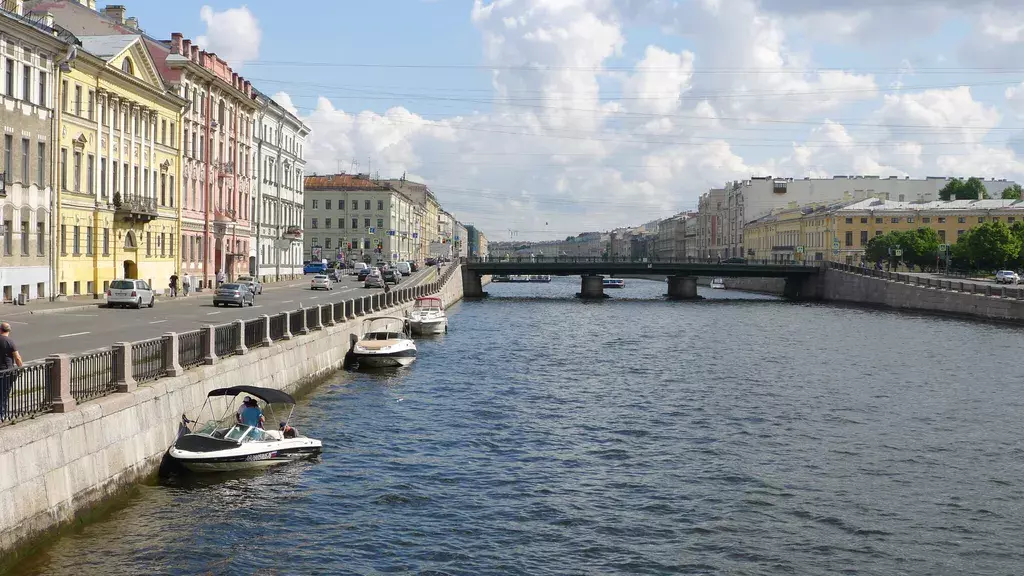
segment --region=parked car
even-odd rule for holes
[[[1011,270],[1001,270],[996,273],[995,281],[996,283],[1011,284],[1018,284],[1020,281],[1020,276],[1015,272]]]
[[[213,301],[215,307],[222,305],[236,305],[243,308],[247,303],[252,307],[254,304],[254,295],[250,289],[248,284],[240,283],[226,283],[219,286],[216,290]]]
[[[311,284],[311,289],[314,290],[324,289],[325,290],[333,290],[333,284],[330,278],[325,274],[318,274],[313,277]]]
[[[419,264],[414,260],[412,260],[407,262],[410,266],[412,272],[415,272],[419,270]]]
[[[151,308],[155,306],[155,292],[144,280],[130,279],[118,279],[111,282],[106,293],[107,306],[111,308],[116,307],[133,307],[137,309],[145,305]]]
[[[324,262],[320,261],[312,261],[314,262],[309,262],[304,265],[304,274],[321,274],[325,272],[327,268],[327,266]]]
[[[373,273],[374,269],[368,266],[367,267],[360,269],[357,274],[357,281],[364,281],[369,275]]]
[[[385,282],[380,271],[375,269],[375,270],[365,277],[364,284],[364,288],[370,288],[374,287],[379,288],[384,288]]]
[[[400,284],[401,276],[401,272],[394,268],[390,268],[385,270],[382,275],[384,282],[389,283],[396,285]]]
[[[395,267],[395,270],[399,272],[403,276],[410,276],[412,273],[412,268],[408,262],[398,262]]]
[[[254,295],[258,295],[262,294],[263,287],[261,283],[254,277],[246,275],[242,275],[237,279],[237,283],[246,284],[249,286],[250,290]]]

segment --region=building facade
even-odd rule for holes
[[[310,129],[298,118],[268,96],[257,92],[256,98],[259,108],[256,118],[255,134],[256,160],[255,164],[257,192],[253,211],[256,217],[254,227],[256,237],[250,256],[250,272],[258,276],[264,281],[276,281],[303,276],[303,230],[305,169],[304,148]]]
[[[2,131],[0,175],[0,293],[5,303],[24,295],[25,300],[48,298],[52,295],[51,275],[53,254],[49,243],[55,197],[52,191],[52,148],[55,114],[53,85],[57,63],[64,58],[69,46],[55,37],[51,19],[25,17],[20,3],[7,3],[0,8],[0,124]]]
[[[56,186],[58,195],[56,268],[58,289],[61,294],[102,296],[113,278],[141,278],[160,290],[167,285],[169,277],[178,271],[175,249],[180,228],[180,194],[181,171],[178,129],[186,102],[167,90],[141,36],[127,35],[79,36],[80,47],[56,87],[58,95],[58,145]]]
[[[467,235],[468,251],[468,257],[473,258],[487,258],[489,253],[488,246],[488,242],[484,233],[472,225],[465,225]]]
[[[383,183],[370,180],[364,175],[339,174],[324,176],[306,176],[304,191],[304,259],[313,261],[321,259],[376,263],[392,260],[413,260],[418,249],[415,241],[418,237],[417,222],[409,217],[415,207],[410,200]]]
[[[456,257],[463,258],[467,258],[469,253],[468,242],[468,232],[467,227],[460,222],[456,221],[455,226],[453,252]]]

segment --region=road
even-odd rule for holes
[[[79,353],[106,347],[118,342],[138,341],[160,336],[168,332],[183,332],[197,329],[206,324],[221,324],[240,319],[249,319],[265,314],[272,315],[306,306],[330,303],[380,292],[380,289],[365,289],[355,276],[345,276],[332,291],[314,291],[309,288],[309,275],[306,279],[267,287],[255,300],[255,306],[240,308],[213,307],[212,302],[213,295],[211,291],[185,298],[159,301],[153,309],[110,309],[105,307],[52,314],[14,316],[7,320],[12,326],[12,336],[18,346],[25,361],[39,359],[53,353]],[[404,288],[434,277],[434,269],[428,268],[404,278],[399,286]]]

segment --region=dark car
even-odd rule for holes
[[[408,261],[409,264],[412,272],[415,272],[419,270],[419,266],[417,262],[413,260],[414,261]]]
[[[746,264],[746,259],[739,257],[732,257],[722,261],[723,263],[730,264]]]
[[[359,270],[357,277],[357,281],[365,281],[366,277],[373,271],[373,267],[367,267]]]
[[[437,259],[435,258],[429,258],[425,259],[425,265],[428,266],[433,266],[437,264]]]
[[[401,277],[401,273],[397,269],[389,268],[383,271],[383,279],[385,283],[389,283],[397,285],[400,283]]]

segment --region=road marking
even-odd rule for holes
[[[167,322],[167,321],[165,318],[164,320],[160,320],[149,322],[149,324],[157,324]]]
[[[215,312],[210,312],[205,315],[216,315],[222,313],[222,311],[213,311]]]
[[[95,317],[99,315],[93,314],[76,314],[66,313],[65,316],[84,317]]]
[[[23,322],[13,321],[8,320],[7,323],[14,325],[28,325],[28,323],[27,322]]]
[[[254,305],[256,306],[252,306],[251,308],[262,308],[262,305]]]
[[[317,299],[320,297],[318,296],[313,296],[309,297],[309,299]]]
[[[59,338],[63,338],[72,337],[90,334],[92,332],[77,332],[79,333],[74,333],[62,335],[59,336]]]
[[[280,303],[292,303],[295,301],[293,300],[289,300],[287,301],[283,301]]]

